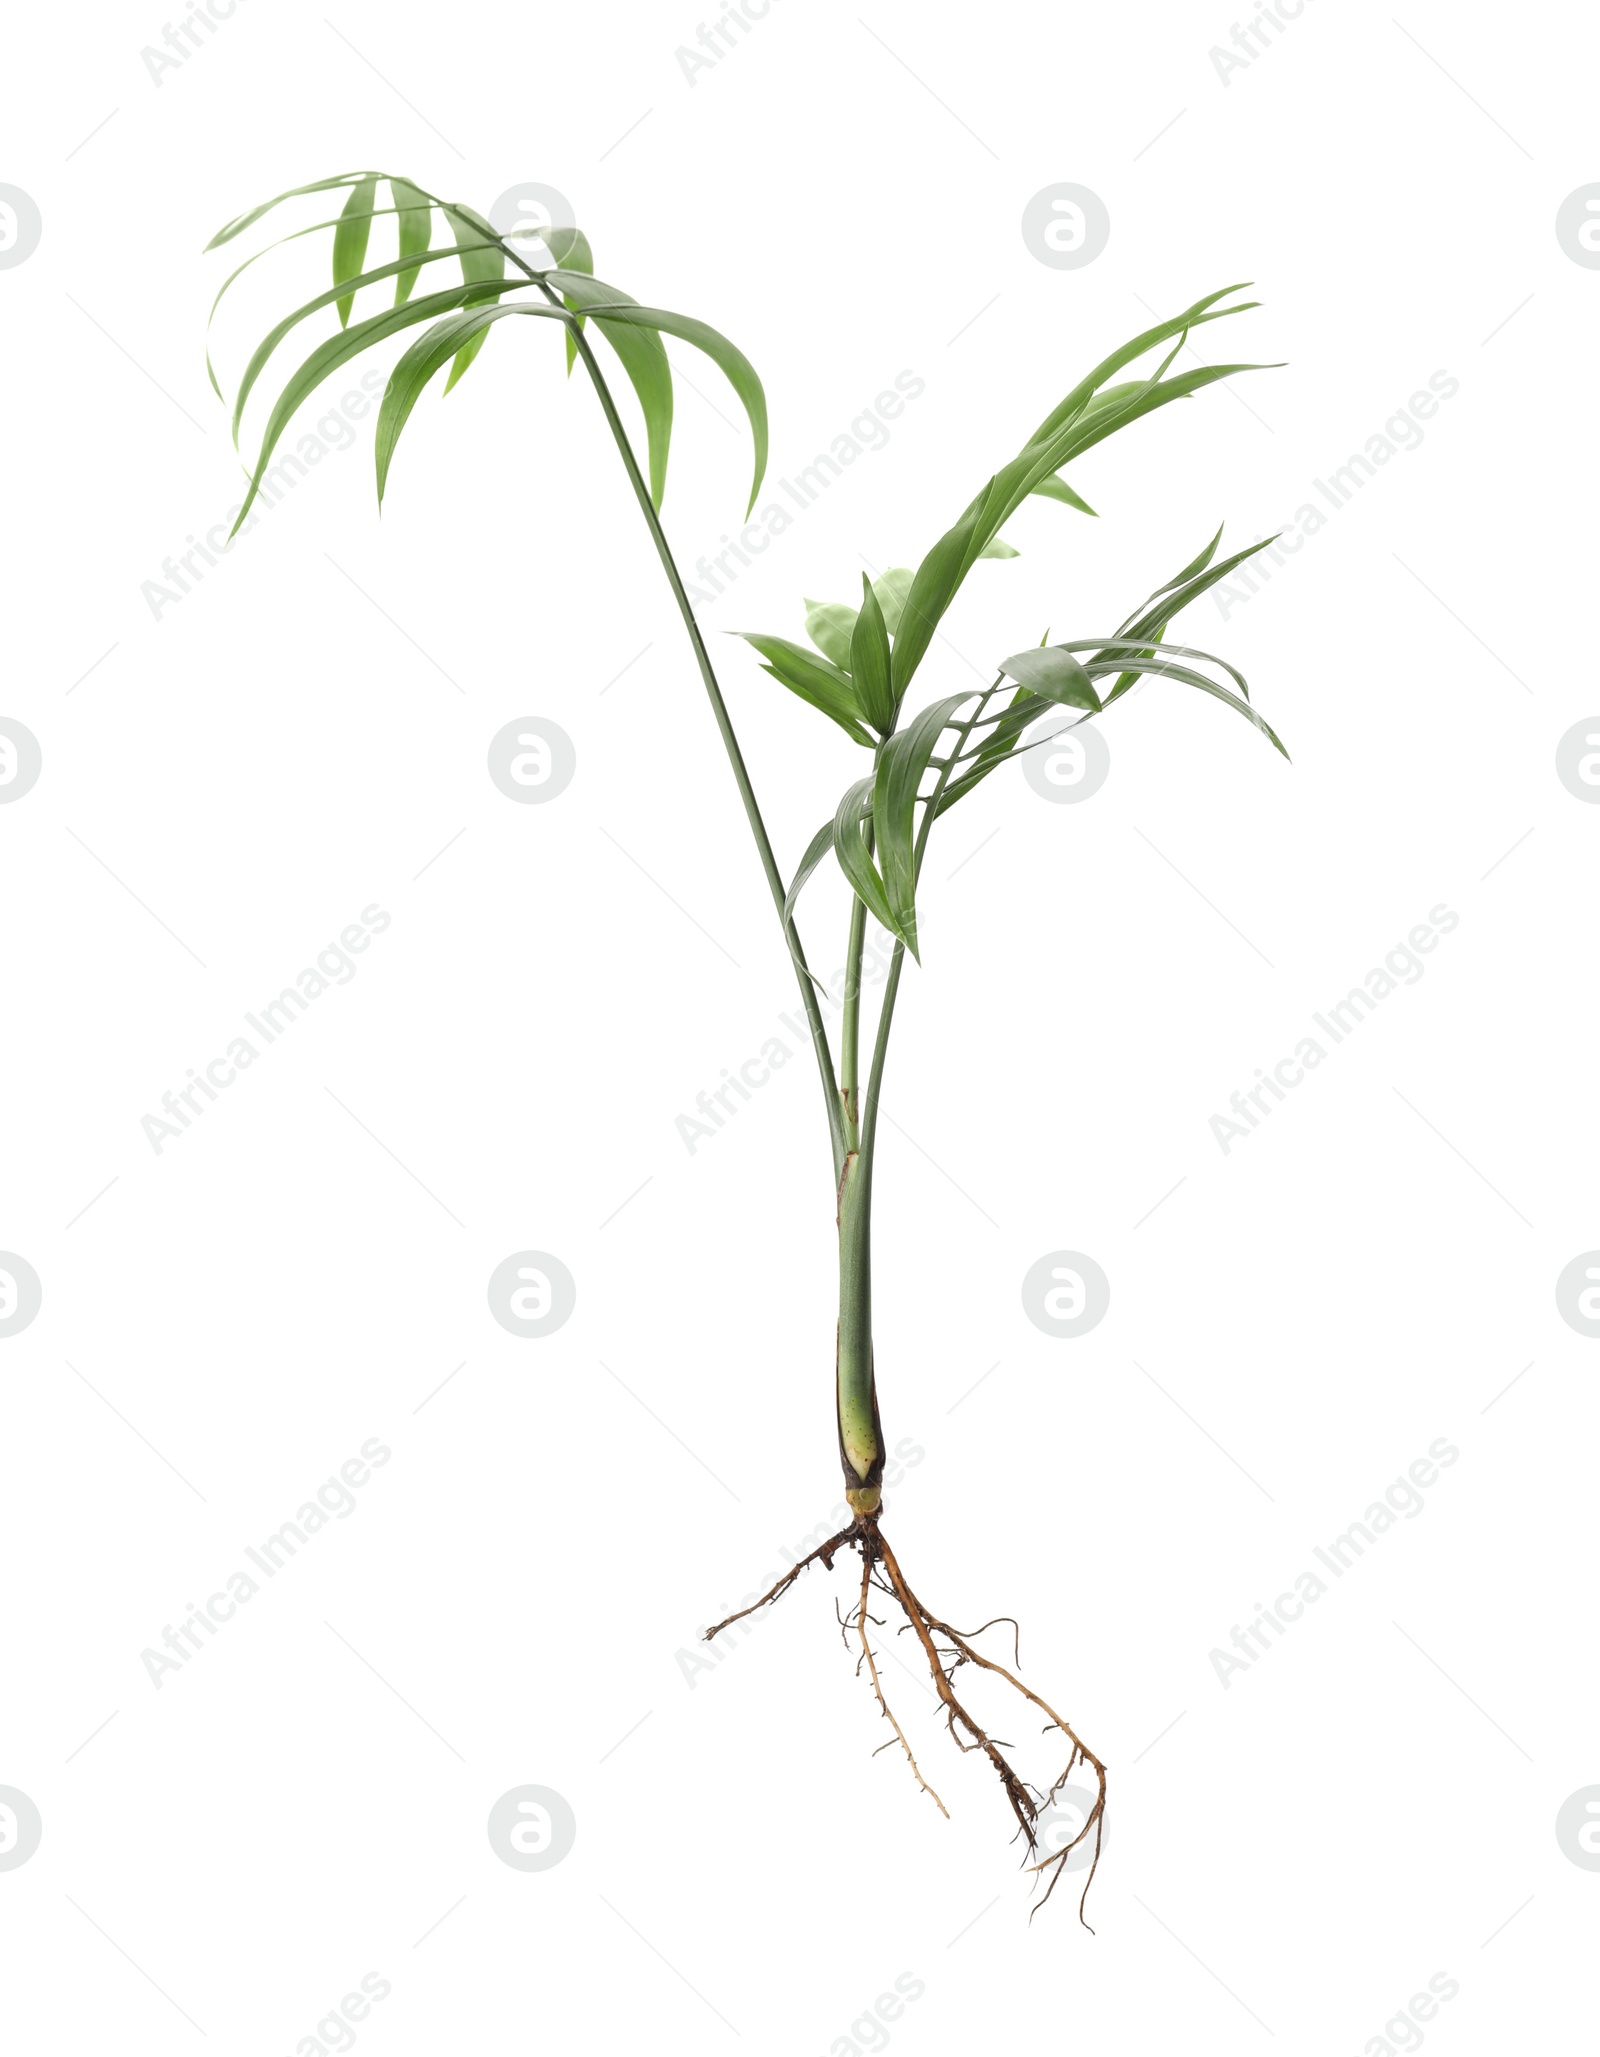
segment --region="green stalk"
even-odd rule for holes
[[[794,922],[784,922],[786,890],[728,711],[682,580],[645,481],[613,399],[585,333],[574,328],[577,351],[593,383],[649,529],[693,650],[758,850],[777,913],[795,957],[795,970],[821,1076],[836,1176],[842,1172],[845,1150],[842,1118],[828,1037]]]
[[[846,957],[845,986],[841,1024],[841,1062],[840,1091],[846,1152],[859,1148],[859,1064],[861,973],[865,934],[866,906],[860,899],[853,897]],[[873,846],[870,826],[867,835],[867,848],[870,856]]]
[[[843,1175],[845,1148],[843,1118],[828,1039],[795,924],[784,920],[786,890],[721,689],[664,530],[613,397],[584,330],[574,318],[568,329],[601,405],[689,638],[746,814],[787,943],[792,946],[797,978],[822,1081],[836,1179]],[[496,238],[504,252],[539,288],[551,305],[564,306],[558,293],[502,239]]]
[[[859,1515],[875,1513],[880,1506],[884,1445],[875,1381],[871,1302],[871,1202],[878,1112],[891,1028],[905,954],[904,944],[897,939],[881,1003],[868,1082],[858,1111],[855,1106],[856,1019],[848,1014],[850,987],[847,983],[847,1024],[843,1057],[852,1082],[845,1092],[847,1128],[856,1114],[857,1144],[846,1155],[839,1196],[840,1296],[836,1383],[838,1429],[849,1503]],[[914,884],[918,878],[934,817],[961,750],[994,693],[1007,683],[1003,674],[979,698],[971,716],[956,728],[956,737],[926,803],[913,854]],[[846,973],[859,993],[860,954],[866,908],[857,898],[852,909],[850,970]]]
[[[880,1505],[884,1445],[876,1391],[871,1316],[871,1196],[877,1113],[892,1019],[904,957],[904,945],[897,939],[882,1001],[865,1099],[861,1109],[859,1149],[846,1156],[839,1201],[840,1293],[836,1386],[839,1441],[845,1468],[847,1501],[858,1514],[875,1513]]]
[[[836,1366],[836,1415],[848,1500],[858,1514],[874,1514],[880,1504],[884,1446],[876,1390],[871,1325],[871,1197],[878,1105],[904,955],[904,945],[897,940],[882,1000],[864,1105],[859,1094],[860,995],[866,909],[858,897],[852,900],[842,1021],[842,1069],[836,1081],[828,1039],[795,925],[784,918],[786,891],[724,699],[662,524],[611,392],[584,330],[575,319],[568,327],[606,418],[689,638],[786,937],[793,949],[797,978],[822,1080],[838,1192],[837,1213],[840,1253],[840,1295]],[[929,831],[958,755],[988,700],[1005,682],[1003,674],[981,697],[945,761],[924,812],[914,851],[914,879],[919,876]],[[555,307],[565,306],[558,293],[502,239],[496,238],[505,254]]]

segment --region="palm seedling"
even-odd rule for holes
[[[332,307],[339,327],[298,365],[269,412],[234,529],[244,524],[294,412],[334,370],[404,330],[422,327],[391,372],[375,426],[380,501],[400,434],[427,384],[448,366],[447,392],[465,372],[499,319],[527,315],[560,325],[569,369],[582,362],[669,583],[742,799],[800,990],[821,1080],[832,1165],[840,1262],[834,1411],[850,1521],[791,1568],[760,1600],[706,1632],[708,1640],[785,1593],[811,1563],[858,1552],[862,1579],[844,1628],[855,1633],[881,1710],[923,1787],[941,1808],[883,1694],[870,1636],[874,1595],[896,1608],[922,1650],[952,1738],[994,1768],[1048,1900],[1076,1844],[1094,1836],[1085,1898],[1103,1839],[1107,1771],[1064,1719],[1017,1676],[927,1607],[910,1586],[882,1527],[885,1449],[872,1345],[872,1184],[885,1062],[906,953],[919,961],[916,890],[932,826],[1004,763],[1104,711],[1148,676],[1185,684],[1234,708],[1282,751],[1232,665],[1165,637],[1176,614],[1265,544],[1217,559],[1218,536],[1111,632],[1029,647],[998,661],[992,684],[939,697],[902,719],[908,692],[945,614],[977,560],[1012,555],[1000,529],[1033,494],[1093,513],[1061,473],[1078,456],[1143,416],[1253,365],[1225,364],[1172,373],[1190,331],[1255,305],[1214,292],[1111,352],[1057,404],[1015,457],[990,478],[918,566],[863,579],[859,604],[808,605],[805,645],[776,635],[748,634],[768,673],[872,755],[786,879],[771,845],[717,677],[660,520],[672,421],[673,379],[663,336],[684,340],[710,356],[732,384],[750,423],[755,454],[753,508],[766,463],[767,425],[763,387],[743,353],[699,319],[640,304],[595,277],[588,239],[571,225],[502,238],[482,215],[391,174],[358,171],[297,188],[229,222],[209,247],[230,243],[286,199],[343,193],[339,215],[271,243],[332,230],[332,285],[276,324],[249,359],[234,395],[234,439],[253,388],[292,328]],[[796,923],[796,901],[831,850],[852,892],[837,1064]],[[1026,1781],[955,1691],[965,1667],[999,1678],[1067,1741],[1066,1770],[1044,1791]],[[1042,1814],[1079,1764],[1094,1772],[1096,1794],[1074,1839],[1042,1856],[1036,1830]],[[863,1080],[862,960],[868,914],[894,939]],[[641,464],[593,344],[598,335],[618,358],[644,416],[645,458]],[[396,222],[395,258],[367,267],[371,224],[381,217]],[[352,322],[357,295],[393,284],[391,305]],[[421,292],[426,266],[453,262],[461,283]],[[1117,373],[1171,344],[1149,375],[1114,383]],[[230,274],[222,293],[265,249]]]

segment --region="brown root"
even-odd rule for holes
[[[882,1625],[868,1610],[874,1591],[893,1601],[905,1618],[899,1633],[912,1632],[922,1650],[952,1738],[962,1751],[982,1753],[995,1771],[1033,1862],[1026,1866],[1037,1878],[1048,1874],[1048,1885],[1034,1912],[1046,1905],[1065,1871],[1071,1852],[1093,1832],[1094,1850],[1080,1900],[1080,1921],[1101,1855],[1107,1785],[1106,1768],[1054,1709],[1010,1670],[981,1653],[969,1638],[928,1610],[911,1589],[873,1513],[864,1513],[792,1566],[760,1599],[704,1632],[707,1642],[737,1621],[779,1600],[811,1563],[820,1560],[829,1570],[841,1549],[858,1549],[862,1559],[861,1592],[849,1614],[840,1616],[842,1631],[857,1630],[863,1654],[856,1668],[866,1665],[881,1715],[888,1720],[918,1783],[948,1818],[943,1802],[921,1773],[906,1736],[887,1701],[869,1638],[869,1624]],[[957,1695],[953,1681],[966,1664],[996,1675],[1046,1717],[1045,1731],[1058,1730],[1071,1745],[1066,1766],[1047,1792],[1042,1793],[1017,1774],[1000,1745],[983,1729]],[[1093,1769],[1097,1794],[1082,1827],[1063,1847],[1040,1857],[1036,1824],[1080,1764]],[[997,1617],[970,1635],[977,1636],[1009,1617]]]

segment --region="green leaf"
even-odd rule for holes
[[[224,397],[212,361],[209,344],[210,335],[221,300],[244,271],[288,242],[338,226],[338,220],[327,220],[292,232],[273,241],[238,265],[223,282],[212,304],[207,325],[206,367],[211,384],[219,399]],[[396,213],[394,208],[373,209],[373,218]]]
[[[1136,639],[1156,632],[1194,599],[1229,575],[1233,569],[1277,540],[1274,535],[1252,545],[1217,563],[1204,563],[1201,569],[1184,574],[1153,596],[1144,613],[1122,625],[1119,633]]]
[[[1035,496],[1044,497],[1058,501],[1087,515],[1097,516],[1097,512],[1060,477],[1052,474],[1032,489]]]
[[[336,286],[354,280],[362,271],[369,239],[371,218],[377,185],[377,177],[367,177],[352,187],[334,234],[332,258],[332,274]],[[346,327],[354,301],[354,292],[339,296],[337,304],[340,327]]]
[[[1077,651],[1093,652],[1083,668],[1090,680],[1117,674],[1115,686],[1098,707],[1086,706],[1084,720],[1108,706],[1139,676],[1165,677],[1219,699],[1249,720],[1287,758],[1288,754],[1280,739],[1248,703],[1248,692],[1242,677],[1231,665],[1211,654],[1181,646],[1164,646],[1161,656],[1124,638],[1085,639],[1020,654],[1002,667],[1008,677],[1027,672],[1031,660]],[[965,759],[968,769],[947,786],[934,811],[941,815],[1001,764],[1066,732],[1058,727],[1028,742],[1025,732],[1049,712],[1054,697],[1046,680],[1022,679],[1015,700],[995,721],[987,739]],[[1224,669],[1240,686],[1239,696],[1191,667],[1172,661],[1178,655]],[[1067,705],[1086,704],[1067,699]]]
[[[1162,343],[1214,320],[1249,311],[1260,303],[1239,303],[1226,307],[1215,305],[1230,293],[1246,289],[1246,285],[1230,285],[1203,297],[1182,313],[1167,319],[1140,333],[1106,357],[1075,387],[1040,425],[1029,442],[1036,445],[1053,435],[1060,427],[1080,412],[1112,375]]]
[[[906,599],[913,583],[914,574],[909,568],[897,567],[888,570],[873,583],[873,591],[881,609],[886,627],[891,637],[897,633]]]
[[[995,537],[976,553],[979,560],[1004,560],[1017,558],[1021,553],[1002,539]]]
[[[815,835],[806,850],[787,892],[782,911],[782,922],[791,953],[797,967],[821,993],[827,990],[802,962],[793,921],[796,904],[803,889],[833,844],[834,824],[829,820]]]
[[[594,264],[592,250],[586,234],[574,225],[553,225],[539,230],[538,235],[549,251],[557,267],[593,276]]]
[[[1070,652],[1091,651],[1097,653],[1086,667],[1091,676],[1105,676],[1123,661],[1119,653],[1125,652],[1130,656],[1154,657],[1159,653],[1194,658],[1198,661],[1215,665],[1233,677],[1245,699],[1249,697],[1248,687],[1241,673],[1226,660],[1211,653],[1184,646],[1167,643],[1158,634],[1143,641],[1124,636],[1082,639],[1053,646]],[[1107,705],[1119,694],[1115,692],[1104,697]]]
[[[731,632],[741,635],[766,661],[764,668],[795,694],[837,722],[855,742],[871,748],[873,739],[860,722],[860,713],[849,676],[833,664],[785,638],[751,632]]]
[[[747,513],[753,507],[766,469],[768,454],[768,418],[763,388],[754,368],[734,344],[701,320],[658,308],[636,305],[624,297],[625,304],[611,310],[610,319],[676,336],[708,354],[727,377],[744,409],[751,428],[754,450],[753,481]],[[550,273],[551,282],[566,290],[564,282],[578,275],[566,272]],[[592,305],[589,311],[600,318]]]
[[[971,566],[1019,504],[1078,453],[1156,408],[1252,365],[1210,366],[1169,379],[1165,375],[1176,353],[1177,344],[1151,377],[1099,393],[1108,376],[1140,355],[1204,322],[1244,311],[1249,302],[1225,308],[1213,304],[1235,288],[1226,288],[1140,335],[1107,358],[1060,403],[1021,452],[986,484],[919,566],[894,645],[893,673],[897,694],[903,694],[942,617]]]
[[[379,175],[360,172],[335,176],[290,189],[233,219],[214,235],[204,248],[208,252],[232,240],[284,201],[307,194],[344,188],[364,179]]]
[[[969,769],[950,782],[933,807],[937,819],[1010,758],[1036,746],[1024,743],[1021,739],[1026,730],[1051,711],[1050,703],[1020,692],[996,728],[969,760]],[[1061,727],[1050,732],[1052,737],[1064,732]]]
[[[456,235],[464,284],[485,283],[504,279],[505,251],[491,225],[474,210],[459,204],[444,206],[443,211]],[[447,394],[464,374],[481,350],[487,338],[488,328],[482,328],[464,345],[457,356],[445,388]]]
[[[1141,673],[1173,679],[1218,699],[1235,709],[1274,745],[1287,760],[1288,752],[1274,731],[1247,701],[1193,669],[1154,658],[1125,657],[1116,659],[1105,668],[1108,672],[1113,669],[1126,673]]]
[[[819,602],[807,599],[805,625],[807,634],[816,646],[831,662],[847,671],[850,667],[850,648],[858,611],[842,603]]]
[[[968,565],[968,552],[989,490],[985,488],[958,522],[930,549],[915,573],[894,638],[892,673],[897,699],[903,695]]]
[[[447,315],[408,348],[392,372],[381,401],[375,436],[377,495],[381,507],[396,443],[415,405],[431,378],[480,330],[503,316],[528,315],[563,320],[562,311],[541,301],[468,308]]]
[[[406,180],[390,177],[390,190],[398,212],[398,251],[401,259],[411,258],[430,247],[432,233],[432,209],[429,200]],[[397,274],[394,303],[401,306],[409,296],[418,275],[419,267]]]
[[[659,336],[648,329],[643,333],[615,318],[619,309],[636,305],[627,294],[583,272],[554,270],[544,273],[545,280],[562,293],[568,307],[575,310],[610,309],[612,318],[595,317],[599,329],[616,354],[634,390],[645,420],[652,501],[659,511],[664,494],[674,412],[674,393],[669,359]]]
[[[539,236],[551,253],[555,267],[592,275],[594,270],[592,249],[585,234],[574,225],[553,225],[539,230]],[[566,365],[569,377],[577,358],[577,342],[575,333],[569,328],[565,338]],[[583,323],[581,316],[577,327],[581,330]]]
[[[1281,368],[1276,366],[1241,362],[1205,366],[1130,391],[1128,397],[1102,411],[1092,409],[1065,431],[1066,447],[1061,462],[1067,462],[1122,428],[1177,399],[1185,398],[1223,379],[1255,369]]]
[[[1218,529],[1208,543],[1184,568],[1148,598],[1153,600],[1194,576],[1210,564],[1223,532],[1223,524]]]
[[[1035,695],[1062,705],[1099,713],[1102,704],[1089,674],[1075,656],[1061,646],[1028,649],[1001,661],[999,669]]]
[[[892,918],[883,924],[903,940],[913,956],[920,963],[915,902],[916,866],[915,862],[916,812],[920,782],[932,759],[940,737],[958,707],[975,696],[970,689],[938,700],[921,710],[907,728],[890,738],[878,755],[872,811],[886,900]]]
[[[340,297],[340,286],[334,286],[300,307],[280,321],[256,349],[245,369],[236,398],[232,422],[232,432],[236,445],[245,406],[256,382],[277,346],[293,328],[311,315],[332,304]],[[441,261],[457,254],[455,245],[423,253],[415,259],[397,259],[341,283],[352,290],[397,275],[406,265]],[[526,282],[517,280],[508,283],[518,285]]]
[[[884,735],[894,726],[895,700],[890,679],[891,654],[888,634],[883,615],[866,574],[862,576],[863,600],[852,631],[849,667],[856,701],[867,722]]]
[[[460,287],[385,311],[336,334],[317,347],[292,376],[271,411],[249,489],[229,537],[238,532],[260,488],[273,452],[295,410],[331,373],[375,343],[399,331],[461,307],[474,305],[521,282],[512,281]]]
[[[869,777],[851,786],[842,798],[831,831],[837,860],[854,893],[884,928],[897,933],[882,880],[867,848],[866,825],[872,820],[874,779]]]

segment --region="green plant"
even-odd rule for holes
[[[1232,706],[1282,751],[1279,740],[1252,707],[1243,677],[1223,660],[1164,639],[1176,614],[1265,543],[1217,560],[1218,536],[1109,634],[1048,642],[1000,660],[992,684],[936,698],[902,722],[905,698],[946,613],[977,560],[1014,555],[1000,528],[1033,495],[1094,513],[1060,474],[1065,466],[1130,423],[1252,365],[1221,364],[1168,375],[1191,331],[1255,305],[1215,292],[1109,354],[1045,418],[1017,455],[988,481],[917,567],[863,580],[859,605],[809,603],[805,626],[813,648],[778,636],[749,633],[766,671],[872,754],[872,771],[849,786],[787,882],[773,851],[713,666],[659,518],[672,425],[672,380],[663,335],[690,342],[719,364],[745,408],[756,449],[752,505],[766,465],[767,425],[763,390],[748,360],[726,339],[697,319],[640,304],[595,278],[589,242],[575,227],[539,231],[533,264],[478,213],[389,174],[356,172],[295,189],[227,224],[209,248],[230,242],[288,198],[343,191],[340,215],[272,243],[332,230],[332,286],[280,321],[249,358],[234,400],[234,434],[269,359],[295,326],[331,306],[340,326],[295,370],[270,410],[235,529],[245,520],[294,411],[337,367],[405,329],[431,323],[395,364],[378,412],[375,451],[380,502],[400,435],[425,386],[448,365],[447,392],[472,363],[493,324],[513,314],[555,320],[564,332],[568,369],[582,361],[672,590],[735,778],[801,990],[822,1086],[836,1194],[840,1285],[834,1409],[851,1522],[788,1571],[762,1599],[706,1632],[708,1639],[785,1593],[809,1564],[854,1548],[862,1558],[861,1590],[845,1625],[856,1630],[881,1711],[936,1804],[883,1693],[869,1634],[873,1593],[894,1601],[922,1648],[953,1739],[990,1760],[1050,1898],[1075,1842],[1103,1836],[1106,1767],[1042,1698],[920,1602],[881,1529],[884,1449],[872,1344],[872,1184],[884,1068],[906,952],[920,961],[916,893],[932,825],[1008,760],[1051,739],[1028,734],[1058,712],[1093,720],[1146,676],[1179,682]],[[955,1692],[953,1680],[967,1666],[1001,1677],[1069,1741],[1067,1768],[1045,1793],[1025,1782]],[[796,902],[830,850],[852,890],[837,1068],[796,923]],[[1094,1770],[1098,1795],[1075,1840],[1041,1859],[1034,1827],[1042,1811],[1081,1762]],[[895,939],[863,1082],[862,966],[868,913]],[[614,350],[644,415],[647,466],[641,466],[592,343],[595,332]],[[365,269],[372,221],[395,218],[396,257]],[[392,305],[351,325],[357,294],[393,281]],[[417,294],[424,267],[453,259],[461,284]],[[1173,346],[1148,377],[1108,383],[1165,343]]]

